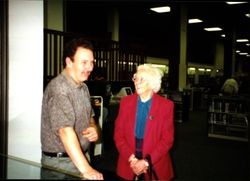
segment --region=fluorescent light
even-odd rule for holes
[[[247,42],[246,46],[250,46],[249,42],[248,44]]]
[[[227,1],[229,2],[225,2],[230,5],[239,4],[248,3],[246,2],[239,2]]]
[[[222,29],[218,27],[211,27],[209,28],[204,28],[204,30],[209,31],[221,31]]]
[[[250,13],[245,14],[246,17],[249,18],[250,18]]]
[[[171,10],[169,6],[162,6],[164,7],[159,7],[151,8],[149,9],[158,13],[161,13],[170,12]]]
[[[236,50],[236,53],[240,53],[240,50]]]
[[[221,34],[221,37],[226,37],[226,35],[225,34]]]
[[[250,40],[246,39],[237,39],[236,42],[248,42]]]
[[[248,55],[248,53],[246,52],[241,52],[243,53],[239,53],[239,55]]]
[[[197,68],[193,67],[190,67],[189,70],[195,70]]]
[[[196,18],[194,19],[189,19],[188,22],[189,24],[196,23],[200,23],[204,21],[201,20]]]

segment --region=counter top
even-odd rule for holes
[[[26,160],[12,156],[6,155],[4,155],[0,153],[0,180],[13,179],[63,179],[67,179],[80,180],[80,178],[79,177],[68,174],[61,171],[51,169],[47,168],[42,168],[41,164]]]

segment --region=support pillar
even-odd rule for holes
[[[169,88],[171,90],[177,90],[181,91],[186,87],[187,65],[186,55],[187,43],[187,11],[186,7],[182,6],[173,7],[174,16],[173,19],[172,29],[173,27],[173,36],[175,37],[172,43],[171,51],[169,61],[169,78],[168,76]]]

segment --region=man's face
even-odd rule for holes
[[[70,68],[71,75],[72,75],[74,80],[78,83],[80,83],[87,80],[89,76],[93,69],[94,65],[94,56],[92,51],[91,50],[80,47],[79,47],[76,52],[73,58],[69,64],[68,65],[69,69]]]

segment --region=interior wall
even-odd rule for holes
[[[219,70],[223,70],[224,68],[224,46],[222,42],[218,42],[216,45],[215,53],[214,68],[212,72],[212,76],[214,77],[216,76],[216,72],[217,68]]]
[[[161,58],[151,57],[146,57],[146,63],[159,64],[165,65],[169,65],[169,60],[165,58]]]
[[[60,31],[64,31],[64,25],[63,21],[64,13],[63,1],[61,0],[44,0],[44,28],[46,28]]]
[[[8,37],[9,41],[9,107],[8,117],[9,119],[8,136],[8,154],[14,156],[40,163],[41,156],[40,135],[40,126],[41,108],[43,89],[43,0],[9,0],[9,33]]]
[[[5,154],[7,153],[7,137],[8,133],[7,132],[8,120],[7,116],[8,98],[8,66],[7,57],[8,53],[7,40],[7,24],[8,18],[7,20],[8,14],[8,10],[7,12],[8,6],[8,2],[6,1],[0,1],[0,83],[1,81],[0,88],[0,153]],[[0,170],[0,178],[5,178],[1,176],[5,174],[4,172],[1,168],[5,168],[5,162],[3,158],[0,162],[0,166],[1,172]]]

